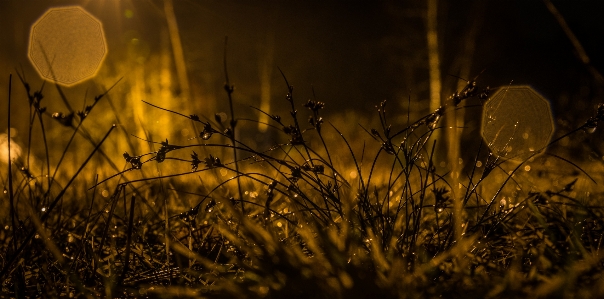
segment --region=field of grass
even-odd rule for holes
[[[3,137],[3,151],[13,153],[14,163],[2,163],[1,178],[4,191],[0,212],[0,294],[9,297],[28,297],[355,298],[469,298],[562,297],[594,298],[604,296],[604,264],[600,255],[604,228],[602,194],[597,185],[602,183],[601,163],[587,164],[556,155],[544,155],[519,162],[508,161],[503,153],[491,153],[484,143],[472,155],[476,158],[456,176],[436,162],[437,146],[444,141],[442,118],[471,99],[481,104],[489,95],[489,90],[470,80],[464,89],[452,95],[443,107],[421,118],[393,124],[390,119],[397,111],[385,102],[377,103],[378,124],[332,122],[321,115],[325,102],[298,99],[285,74],[283,106],[291,112],[287,115],[268,115],[267,134],[274,136],[272,145],[252,142],[258,124],[238,118],[232,107],[233,86],[227,81],[225,91],[231,105],[230,114],[208,112],[198,115],[168,109],[150,101],[143,103],[171,117],[173,127],[191,128],[197,138],[177,143],[142,129],[146,136],[130,136],[117,125],[99,129],[94,120],[109,112],[119,116],[119,111],[98,111],[94,108],[112,94],[111,87],[82,109],[61,114],[46,112],[44,93],[53,84],[35,90],[20,72],[10,88],[25,88],[29,99],[8,99],[12,102],[28,100],[30,107],[29,132],[23,133],[19,156],[10,135]],[[600,105],[567,135],[585,134],[604,120],[604,106]],[[107,146],[117,137],[146,142],[148,150],[133,146]],[[457,163],[457,157],[449,158],[449,165]],[[116,150],[124,155],[116,160]]]

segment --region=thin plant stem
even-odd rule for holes
[[[592,75],[600,84],[604,84],[604,78],[600,72],[593,66],[590,59],[582,45],[571,29],[562,15],[555,6],[550,0],[543,0],[543,1],[547,8],[554,17],[575,49],[575,53],[581,62],[587,67],[589,71]]]
[[[15,208],[13,190],[12,166],[11,147],[11,104],[12,82],[12,74],[9,75],[8,99],[7,118],[8,126],[7,139],[8,149],[7,153],[8,157],[8,193],[10,204],[10,211],[12,228],[13,234],[12,238],[13,250],[16,250],[17,246],[16,243],[17,229],[15,217],[16,212]]]
[[[230,127],[231,132],[229,137],[233,147],[233,151],[234,161],[237,161],[236,135],[236,121],[234,112],[232,94],[234,90],[233,86],[230,83],[228,75],[227,62],[227,51],[228,37],[225,37],[224,54],[224,59],[223,59],[225,78],[225,84],[224,88],[228,96],[230,112],[231,116]],[[243,194],[240,180],[240,176],[237,176],[237,180],[238,190],[241,206],[242,211],[242,215],[245,215],[245,209],[243,199]],[[238,163],[235,163],[235,169],[238,174],[239,172],[239,167]]]
[[[61,199],[62,199],[68,189],[81,172],[111,133],[116,126],[115,124],[111,127],[103,138],[90,154],[84,162],[76,172],[65,186],[55,198],[49,205],[45,212],[40,218],[40,222],[45,222],[51,213],[50,213]],[[0,272],[0,279],[4,279],[8,273],[13,264],[17,261],[19,256],[32,239],[37,229],[33,229],[27,235],[24,240],[21,244],[15,251],[13,255],[7,260]]]

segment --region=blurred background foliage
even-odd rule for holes
[[[366,134],[357,124],[376,123],[375,105],[388,99],[391,122],[404,125],[409,111],[412,120],[429,113],[429,72],[426,35],[426,1],[210,1],[172,0],[19,1],[0,1],[0,72],[7,78],[0,80],[0,90],[7,91],[8,74],[22,71],[34,90],[43,83],[27,57],[30,26],[50,7],[79,5],[103,23],[108,49],[107,56],[94,78],[63,90],[73,107],[83,107],[120,78],[124,78],[95,112],[94,120],[86,126],[98,135],[114,122],[120,124],[124,132],[157,141],[184,142],[195,135],[193,127],[184,119],[145,105],[142,100],[189,115],[193,114],[213,118],[214,113],[228,112],[228,102],[223,86],[225,80],[223,68],[224,40],[228,36],[228,65],[230,80],[235,86],[234,100],[237,118],[262,119],[258,112],[247,107],[254,106],[273,114],[287,115],[288,109],[284,102],[286,87],[278,70],[280,68],[295,87],[294,95],[300,105],[313,97],[327,103],[325,112],[348,139]],[[438,1],[437,30],[443,100],[466,83],[454,76],[470,79],[479,74],[478,85],[495,87],[513,84],[531,85],[551,102],[558,136],[583,123],[602,99],[604,84],[596,80],[578,58],[571,43],[542,1]],[[595,69],[604,70],[604,20],[601,16],[604,3],[597,1],[552,1],[584,47]],[[23,88],[16,83],[13,89],[13,127],[20,133],[27,132],[27,106]],[[480,108],[466,108],[463,138],[467,139],[466,149],[479,142]],[[274,143],[274,134],[264,134],[262,125],[241,120],[238,127],[242,135],[261,145]],[[49,112],[67,111],[54,86],[48,83],[43,90]],[[133,146],[147,146],[142,140],[115,138],[104,146],[113,147],[116,156]],[[604,154],[596,148],[603,136],[597,133],[581,144],[589,148],[590,158],[601,160]],[[7,96],[0,96],[0,105],[5,108]],[[1,121],[0,132],[6,131],[7,123]],[[569,146],[575,144],[569,140],[560,144]]]

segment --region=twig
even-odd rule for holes
[[[575,49],[575,53],[581,62],[587,67],[589,71],[592,75],[600,84],[604,84],[604,78],[600,72],[592,65],[590,59],[585,50],[578,39],[575,35],[570,28],[562,15],[550,0],[543,0],[543,1],[547,8],[554,17],[572,44]]]

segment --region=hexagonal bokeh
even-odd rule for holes
[[[529,158],[532,154],[545,148],[553,135],[554,124],[549,102],[529,86],[512,86],[499,89],[484,105],[482,120],[482,136],[492,152],[506,159],[523,160]]]
[[[106,43],[101,22],[95,18],[79,6],[52,8],[46,11],[31,27],[28,55],[32,63],[38,72],[43,78],[66,86],[70,86],[90,78],[95,75],[107,52]]]

